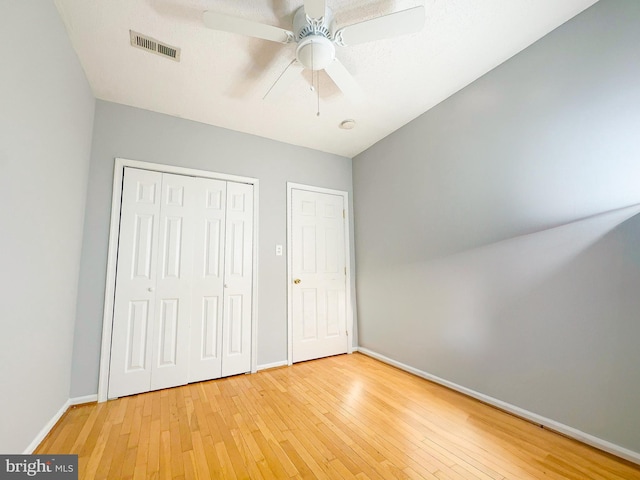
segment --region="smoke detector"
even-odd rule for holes
[[[354,128],[356,124],[356,121],[352,119],[346,119],[339,124],[339,128],[347,130],[350,130]]]

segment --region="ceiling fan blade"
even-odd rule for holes
[[[364,93],[353,77],[340,61],[337,58],[325,68],[325,71],[332,80],[345,96],[354,101],[362,101],[364,98]]]
[[[263,98],[263,100],[268,99],[276,99],[283,95],[289,88],[293,84],[296,79],[301,79],[300,74],[304,69],[303,65],[294,58],[287,66],[266,93]]]
[[[311,18],[316,19],[325,16],[326,4],[325,0],[304,0],[304,9],[306,14]]]
[[[271,41],[275,42],[286,43],[293,41],[293,32],[277,27],[210,11],[205,11],[203,17],[204,23],[206,27],[216,30],[239,34]]]
[[[349,46],[377,40],[385,39],[416,32],[423,28],[425,21],[425,10],[424,6],[416,7],[368,20],[339,29],[336,33],[336,42],[343,46]]]

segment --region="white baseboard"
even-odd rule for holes
[[[257,371],[280,367],[289,365],[288,364],[287,360],[282,360],[284,361],[275,362],[267,364],[259,365],[257,367]]]
[[[361,353],[425,379],[459,392],[527,420],[596,448],[634,463],[640,464],[640,453],[622,447],[551,419],[542,416],[508,403],[459,385],[423,371],[397,361],[361,346],[357,349]]]
[[[32,454],[35,450],[46,437],[50,431],[64,414],[67,410],[71,404],[69,399],[67,400],[56,413],[47,423],[36,436],[32,442],[26,448],[23,453],[26,454]]]
[[[284,361],[275,362],[267,364],[259,365],[257,367],[257,371],[280,367],[289,365],[287,360],[282,360]],[[358,347],[352,347],[351,353],[352,352],[353,353],[358,351]]]
[[[79,405],[89,403],[97,402],[98,398],[98,394],[91,394],[93,395],[88,395],[84,396],[71,398],[69,401],[70,402],[70,406]]]
[[[51,430],[71,406],[98,401],[97,400],[97,394],[71,398],[66,401],[56,413],[47,423],[36,436],[34,439],[24,451],[23,454],[32,454],[49,433]]]

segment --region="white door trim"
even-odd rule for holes
[[[258,215],[259,181],[255,178],[231,175],[182,167],[117,158],[114,164],[114,174],[108,254],[104,303],[102,337],[98,391],[98,402],[107,401],[113,314],[115,291],[117,253],[118,245],[121,202],[124,167],[131,167],[159,172],[216,179],[249,184],[254,186],[253,246],[252,311],[251,346],[251,373],[257,372],[257,356],[258,276]]]
[[[287,182],[287,300],[287,324],[288,332],[287,355],[287,364],[292,366],[293,360],[293,295],[292,287],[293,283],[292,268],[292,254],[291,250],[292,240],[292,191],[295,189],[318,193],[324,193],[333,195],[342,196],[344,200],[345,222],[344,227],[346,275],[346,291],[347,347],[347,353],[353,353],[353,315],[351,291],[351,264],[350,231],[349,201],[348,192],[318,187],[302,184]]]

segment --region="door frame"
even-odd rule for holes
[[[347,353],[351,354],[353,351],[353,318],[352,299],[351,280],[352,276],[351,265],[351,244],[349,196],[348,192],[296,183],[291,182],[287,182],[287,334],[288,338],[287,347],[287,363],[290,367],[293,362],[293,294],[292,253],[292,198],[293,190],[302,190],[310,192],[335,195],[343,197],[344,213],[344,232],[346,275],[346,289],[345,293],[346,303],[347,345]]]
[[[98,391],[98,402],[105,402],[108,398],[109,367],[110,363],[112,328],[114,309],[116,278],[116,268],[120,222],[120,214],[124,171],[124,167],[130,167],[158,172],[223,180],[253,185],[253,223],[252,300],[251,355],[251,373],[257,372],[257,330],[258,308],[258,230],[259,180],[254,178],[225,174],[197,169],[118,158],[115,157],[111,209],[111,214],[104,301],[100,363]]]

